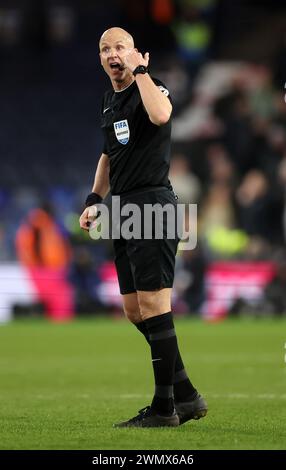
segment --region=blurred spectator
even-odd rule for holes
[[[173,0],[142,0],[139,2],[134,2],[134,0],[119,0],[124,18],[123,23],[127,30],[134,34],[136,41],[136,47],[143,52],[149,51],[151,56],[151,64],[158,59],[163,61],[169,57],[175,49],[176,43],[174,35],[170,27],[174,12]]]
[[[173,24],[173,29],[176,37],[179,53],[186,66],[192,83],[197,73],[199,68],[207,58],[211,42],[212,31],[211,12],[215,5],[216,0],[211,0],[206,2],[198,0],[195,2],[191,0],[180,0],[177,2],[178,10],[177,16]],[[203,14],[208,10],[208,14]]]
[[[200,197],[201,191],[201,185],[199,179],[191,172],[189,163],[185,155],[181,154],[176,154],[171,158],[170,173],[170,180],[174,190],[178,196],[180,204],[194,204],[198,203]]]
[[[23,21],[23,17],[22,13],[20,9],[17,5],[12,3],[5,9],[0,8],[0,44],[2,44],[9,47],[18,45],[20,43],[22,26]]]
[[[46,311],[49,317],[54,320],[66,320],[72,317],[74,312],[73,299],[73,295],[71,287],[67,280],[67,270],[69,266],[71,258],[71,250],[68,242],[60,231],[52,215],[51,209],[47,204],[40,208],[31,210],[27,217],[20,226],[16,235],[16,247],[19,259],[22,264],[29,272],[32,280],[36,286],[40,298],[46,307]]]
[[[173,0],[151,0],[151,11],[152,17],[157,23],[164,24],[168,24],[173,20],[175,12],[175,9]]]
[[[265,66],[256,66],[256,86],[250,90],[248,99],[251,113],[256,116],[265,119],[271,119],[274,115],[275,110],[274,103],[274,94],[273,79],[272,74],[270,69]]]
[[[238,205],[238,210],[241,227],[245,230],[247,234],[259,236],[271,242],[275,241],[277,234],[277,226],[273,217],[274,204],[268,180],[262,172],[258,170],[250,170],[245,176],[236,193],[236,198]]]
[[[234,185],[235,181],[235,176],[234,165],[230,159],[226,149],[223,145],[219,144],[211,144],[207,149],[206,156],[209,169],[209,174],[208,179],[213,183],[225,185]]]
[[[80,246],[74,248],[74,255],[70,270],[69,278],[74,285],[75,297],[76,312],[80,314],[93,314],[99,311],[102,313],[103,309],[103,306],[98,296],[98,287],[100,283],[100,279],[97,265],[94,261],[90,251],[84,246]]]
[[[199,221],[199,225],[200,233],[204,234],[209,232],[212,228],[217,227],[233,228],[236,224],[234,205],[232,201],[232,189],[229,185],[216,183],[210,184],[210,186],[201,206]]]
[[[286,282],[286,262],[285,251],[278,252],[275,261],[275,272],[270,281],[264,286],[262,298],[258,299],[254,299],[251,301],[246,299],[238,298],[231,308],[230,311],[230,315],[251,315],[258,318],[265,317],[282,316],[286,315],[286,292],[285,288]]]
[[[234,82],[231,91],[216,101],[214,107],[215,115],[222,121],[224,130],[223,135],[225,145],[229,154],[239,173],[242,173],[248,169],[251,163],[249,160],[249,155],[253,139],[253,135],[251,125],[251,116],[250,105],[246,93],[238,87],[240,87],[239,83]]]
[[[285,254],[277,261],[276,270],[276,274],[270,283],[266,286],[265,290],[263,307],[263,312],[270,313],[281,316],[282,315],[286,315],[286,288],[285,290],[286,282],[286,259]]]
[[[69,245],[61,233],[52,216],[51,209],[46,205],[41,208],[32,210],[28,215],[27,219],[20,227],[17,233],[16,244],[19,258],[22,263],[26,266],[32,267],[37,266],[44,266],[49,268],[64,269],[69,265],[71,253]]]
[[[247,238],[247,243],[243,255],[243,259],[251,261],[260,261],[271,260],[273,248],[272,246],[266,239],[259,236],[252,236]]]
[[[49,9],[47,21],[48,37],[50,41],[55,43],[62,44],[68,43],[72,40],[75,33],[75,13],[71,6],[67,4],[63,4],[59,5],[54,5]]]
[[[206,196],[203,201],[199,215],[199,233],[211,259],[220,259],[238,257],[245,249],[248,242],[248,237],[244,232],[237,227],[236,211],[233,199],[233,191],[231,185],[224,183],[215,182],[210,185]]]
[[[285,27],[275,56],[273,62],[274,73],[275,83],[278,88],[281,89],[285,88],[286,76],[286,38]]]
[[[281,191],[283,195],[284,202],[283,213],[283,228],[284,244],[286,240],[286,153],[283,159],[282,159],[278,168],[278,182],[280,183]]]
[[[205,272],[207,264],[204,254],[199,244],[194,250],[185,250],[181,251],[177,259],[176,268],[175,285],[174,285],[176,294],[185,302],[187,311],[191,314],[200,313],[200,309],[205,301]]]

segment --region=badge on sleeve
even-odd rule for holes
[[[125,145],[128,143],[130,135],[130,133],[127,119],[119,121],[118,121],[114,123],[114,127],[115,133],[117,139],[121,144]]]
[[[166,88],[161,85],[158,86],[158,87],[162,93],[166,96],[169,96],[169,92]]]

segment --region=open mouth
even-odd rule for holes
[[[120,65],[119,63],[113,62],[114,63],[110,63],[110,67],[113,69],[119,69]]]
[[[123,70],[124,66],[123,68],[122,64],[115,62],[113,62],[109,64],[111,68],[111,69],[116,70],[116,69],[119,70]]]

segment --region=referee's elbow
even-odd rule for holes
[[[166,124],[169,120],[171,115],[171,112],[164,112],[154,116],[149,116],[152,123],[159,126]]]

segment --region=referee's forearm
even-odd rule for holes
[[[107,155],[106,154],[102,154],[99,160],[95,175],[94,182],[92,189],[92,192],[94,192],[98,194],[104,199],[108,193],[110,189],[109,182],[109,172],[110,168],[109,163],[109,159]]]
[[[157,125],[162,125],[168,122],[170,118],[172,110],[172,106],[169,99],[160,91],[151,78],[148,74],[137,74],[135,79],[145,108],[148,114],[151,121],[152,122]]]

